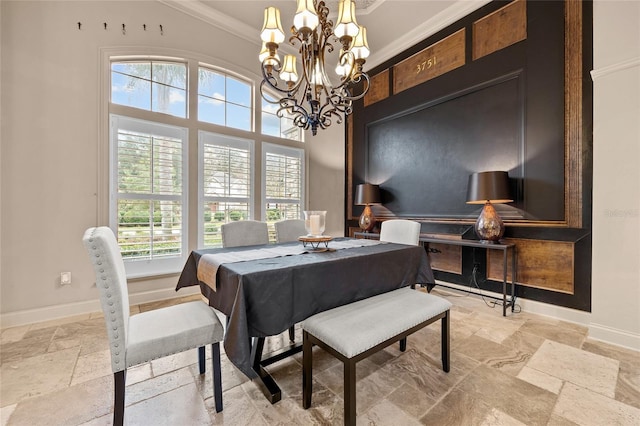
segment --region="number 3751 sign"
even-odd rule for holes
[[[465,29],[461,29],[455,33],[415,54],[394,66],[394,94],[434,78],[465,64]]]

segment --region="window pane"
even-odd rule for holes
[[[302,132],[300,128],[295,125],[291,115],[287,114],[286,111],[282,111],[284,117],[280,118],[277,114],[279,108],[279,104],[274,104],[262,98],[261,106],[262,108],[262,126],[261,130],[262,134],[275,136],[298,141],[302,141]],[[272,100],[276,100],[272,94],[266,93],[267,97]]]
[[[250,108],[243,107],[227,103],[227,126],[230,127],[248,131],[251,130],[251,112]]]
[[[152,73],[152,80],[155,82],[181,89],[186,89],[186,65],[177,63],[161,63],[153,62]]]
[[[204,245],[210,247],[222,247],[221,229],[221,225],[233,221],[249,219],[249,203],[215,202],[206,202],[203,209],[204,215],[203,219],[204,227]]]
[[[116,228],[124,259],[144,259],[151,260],[181,257],[183,250],[183,171],[183,152],[186,141],[182,139],[185,132],[179,128],[160,125],[146,121],[115,117],[113,122],[115,158],[117,166],[117,191],[114,195],[113,216],[116,220]],[[141,264],[129,265],[136,268]]]
[[[263,155],[264,175],[263,188],[265,204],[264,209],[267,222],[271,230],[272,224],[278,221],[288,219],[299,219],[302,211],[303,198],[304,154],[302,150],[284,147],[263,142]],[[275,233],[272,237],[270,230],[270,238],[275,238]]]
[[[302,168],[301,159],[277,154],[267,153],[266,158],[265,172],[266,176],[265,189],[266,197],[271,198],[299,200],[301,196],[301,180]]]
[[[149,81],[140,79],[114,72],[112,72],[111,79],[111,101],[114,103],[147,110],[150,110],[151,104],[151,84]]]
[[[280,136],[280,119],[275,115],[264,112],[262,114],[262,133],[266,135],[276,136]]]
[[[251,164],[249,151],[222,146],[208,145],[204,146],[203,167],[204,185],[203,189],[205,197],[221,197],[230,198],[235,197],[248,198],[250,194],[250,190]]]
[[[149,259],[181,254],[182,240],[182,215],[180,202],[161,200],[139,200],[122,198],[118,202],[118,239],[123,259]]]
[[[151,79],[151,62],[114,62],[111,66],[112,71],[119,73],[124,74],[142,79],[149,80]]]
[[[225,102],[202,96],[198,96],[198,120],[215,124],[225,126]]]
[[[288,118],[284,116],[281,120],[282,132],[280,136],[287,139],[299,141],[302,140],[302,129],[295,125],[293,119]]]
[[[200,67],[199,71],[198,94],[221,100],[225,100],[225,75],[209,70]]]
[[[152,139],[149,135],[145,135],[132,132],[120,131],[118,135],[118,189],[119,193],[128,193],[147,194],[151,193],[151,175]]]
[[[182,193],[182,150],[181,141],[172,139],[155,138],[154,143],[153,168],[154,177],[153,181],[154,187],[154,193],[166,195],[178,195]]]
[[[253,191],[252,184],[252,152],[253,142],[246,139],[235,138],[213,133],[200,132],[200,173],[201,178],[200,185],[201,196],[205,202],[201,206],[200,218],[204,226],[200,231],[199,243],[203,244],[208,247],[221,247],[220,225],[233,221],[251,219],[251,199]]]
[[[227,101],[229,102],[247,107],[251,107],[251,89],[250,85],[246,83],[230,77],[227,77]]]
[[[152,111],[160,112],[183,118],[186,118],[186,91],[155,83],[153,83],[152,90],[153,97],[152,102]]]

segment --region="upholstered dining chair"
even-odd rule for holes
[[[269,242],[267,223],[263,222],[250,220],[244,220],[242,221],[238,221],[226,223],[221,226],[222,242],[223,247],[233,247],[268,244]]]
[[[214,310],[202,301],[194,301],[132,315],[130,313],[128,290],[124,264],[117,241],[112,230],[108,227],[94,227],[86,230],[83,239],[84,245],[89,254],[94,270],[107,329],[111,356],[111,365],[114,376],[114,406],[113,425],[122,425],[124,420],[126,372],[129,367],[145,363],[152,360],[188,350],[198,348],[200,375],[205,373],[205,345],[212,344],[213,388],[216,412],[222,411],[222,397],[220,351],[219,343],[223,338],[224,332],[223,327]]]
[[[276,240],[278,243],[287,242],[297,241],[299,236],[303,236],[307,234],[305,226],[304,220],[298,219],[290,219],[288,220],[283,220],[275,223],[274,225],[276,233]]]
[[[229,222],[221,226],[222,240],[223,247],[234,247],[254,245],[261,245],[269,243],[267,223],[258,221],[246,220],[245,221]],[[293,325],[289,330],[289,339],[294,342],[295,336],[295,329]]]
[[[394,219],[381,222],[380,241],[411,245],[419,245],[420,227],[420,223],[414,221],[402,219]]]

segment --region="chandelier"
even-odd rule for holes
[[[310,128],[313,135],[317,134],[318,127],[324,129],[330,126],[335,116],[337,123],[342,123],[342,117],[353,113],[352,103],[365,95],[369,88],[369,77],[363,70],[363,65],[370,52],[368,47],[365,28],[357,24],[355,14],[355,3],[351,0],[340,0],[336,26],[328,18],[329,10],[324,1],[310,0],[297,0],[297,10],[293,20],[289,42],[295,46],[299,43],[299,55],[303,70],[299,77],[296,67],[297,58],[293,55],[285,55],[282,62],[278,54],[278,46],[285,38],[280,19],[280,11],[274,7],[265,8],[263,28],[261,32],[262,48],[259,55],[263,77],[260,87],[261,96],[268,102],[279,106],[277,114],[280,118],[286,115],[293,119],[295,125],[306,130]],[[330,80],[325,61],[334,50],[333,42],[340,42],[340,47],[335,63],[336,85]]]

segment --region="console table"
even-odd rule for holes
[[[515,294],[516,272],[516,256],[517,258],[516,245],[513,243],[484,243],[478,240],[453,239],[437,238],[429,237],[420,235],[419,241],[427,245],[431,243],[446,244],[467,247],[481,248],[489,250],[501,250],[503,254],[503,275],[502,288],[503,296],[502,300],[503,316],[506,316],[506,309],[510,306],[513,313],[514,311],[516,297]],[[375,233],[355,232],[354,235],[357,238],[362,238],[379,239],[379,234]],[[508,250],[512,250],[511,268],[512,272],[512,279],[510,284],[507,279],[508,273]],[[507,285],[511,287],[510,298],[507,297]]]

